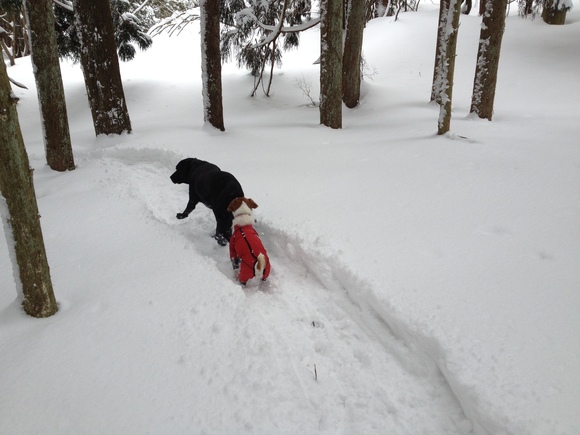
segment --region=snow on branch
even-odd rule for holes
[[[25,85],[9,77],[9,81],[15,85],[16,86],[24,89],[28,89]]]
[[[74,9],[72,1],[62,0],[53,0],[53,3],[66,9],[70,11],[74,11]]]
[[[283,27],[279,28],[281,34],[286,33],[301,32],[309,29],[315,26],[320,23],[320,17],[309,20],[306,22],[299,25]],[[279,27],[277,26],[271,26],[258,22],[258,24],[262,29],[274,31]]]
[[[144,0],[143,3],[136,7],[136,8],[133,12],[133,14],[137,14],[149,1],[150,0]]]
[[[268,45],[276,40],[281,34],[299,32],[303,31],[315,26],[320,22],[320,18],[313,19],[302,24],[286,27],[283,26],[288,5],[288,0],[285,0],[281,10],[280,16],[276,25],[267,25],[261,22],[251,13],[251,16],[258,26],[262,29],[270,32],[263,40],[250,47],[253,49]]]
[[[180,34],[183,29],[188,25],[195,21],[199,20],[200,15],[191,11],[185,11],[173,15],[154,26],[148,31],[151,36],[155,36],[159,35],[165,31],[168,31],[170,37],[175,33]]]

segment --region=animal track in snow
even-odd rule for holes
[[[265,370],[264,361],[272,361],[279,376],[288,377],[305,400],[305,406],[316,411],[320,417],[318,424],[321,429],[333,430],[335,424],[324,419],[328,406],[345,408],[345,428],[362,409],[374,416],[371,420],[377,421],[377,428],[393,427],[402,432],[416,432],[417,426],[404,426],[416,420],[433,433],[468,433],[465,428],[470,426],[454,393],[436,364],[421,345],[389,311],[385,303],[377,300],[371,285],[342,263],[339,256],[331,255],[262,216],[256,227],[267,247],[272,264],[272,273],[266,287],[266,292],[254,289],[243,289],[235,283],[227,247],[220,247],[211,236],[215,226],[213,213],[201,204],[186,220],[177,220],[174,215],[182,209],[187,199],[187,189],[173,185],[168,178],[180,156],[157,150],[137,149],[106,149],[100,157],[102,163],[110,166],[111,177],[118,177],[120,193],[139,199],[143,204],[145,218],[169,227],[175,236],[183,238],[184,249],[216,269],[216,279],[224,279],[225,291],[214,301],[225,304],[242,304],[235,319],[218,319],[203,329],[194,323],[191,311],[183,310],[178,324],[179,336],[185,347],[180,362],[194,364],[195,356],[188,353],[189,344],[217,340],[235,333],[247,361],[240,363],[248,370]],[[238,367],[232,365],[238,383],[254,390],[274,388],[275,379],[264,375],[263,383],[257,386],[251,376]],[[199,367],[210,385],[213,381],[210,369]],[[228,391],[236,404],[240,401],[239,393]],[[283,399],[291,401],[291,392],[287,392]]]

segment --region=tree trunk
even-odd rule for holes
[[[534,0],[524,0],[523,12],[523,16],[526,17],[529,15],[531,15],[533,12],[533,6]],[[484,3],[486,2],[481,2]]]
[[[81,46],[81,63],[96,135],[103,134],[120,134],[124,132],[131,132],[131,124],[126,104],[120,73],[119,62],[116,50],[115,37],[109,0],[75,0],[74,7]]]
[[[320,102],[320,120],[321,124],[333,128],[342,128],[342,14],[343,10],[342,5],[342,0],[322,0],[320,3],[321,21],[321,47],[320,80],[321,93]]]
[[[202,62],[202,92],[204,108],[204,121],[210,124],[221,131],[225,130],[223,115],[222,94],[221,64],[220,43],[220,0],[201,0],[200,7],[201,44]]]
[[[53,169],[59,171],[73,170],[75,167],[69,130],[67,112],[56,41],[54,13],[51,0],[37,0],[33,5],[27,0],[26,9],[29,19],[32,60],[41,112],[47,163]]]
[[[26,56],[30,54],[30,49],[29,42],[26,31],[26,23],[24,17],[25,15],[21,6],[18,7],[7,15],[12,18],[13,29],[13,42],[12,51],[15,58],[18,58]]]
[[[445,31],[442,31],[442,43],[441,47],[443,51],[442,55],[441,68],[442,72],[441,77],[442,80],[439,86],[441,99],[440,106],[440,113],[438,123],[438,135],[446,134],[450,130],[450,125],[452,105],[452,97],[454,73],[457,39],[459,27],[459,20],[461,13],[461,0],[445,0],[441,2],[441,7],[445,8],[441,16],[440,26]]]
[[[469,15],[472,8],[472,0],[464,0],[464,5],[462,8],[462,14]]]
[[[497,79],[497,75],[502,41],[505,25],[505,17],[507,4],[507,0],[484,0],[485,4],[485,12],[483,16],[481,29],[471,106],[470,111],[475,113],[481,118],[492,120],[494,101]]]
[[[441,0],[438,21],[438,27],[436,45],[436,53],[434,65],[434,69],[430,102],[434,101],[439,104],[441,103],[440,86],[442,79],[442,54],[445,52],[442,46],[443,42],[443,32],[444,28],[441,26],[443,14],[446,10],[445,3]]]
[[[15,278],[23,296],[22,304],[26,313],[35,317],[47,317],[53,315],[57,310],[41,228],[32,175],[20,128],[16,107],[16,99],[12,93],[4,62],[0,62],[0,192],[7,202],[8,216],[3,216],[7,239],[9,245],[13,240],[14,256],[18,266],[14,265],[14,270],[19,272]],[[12,229],[12,234],[9,234],[7,222]],[[1,208],[5,208],[2,203]]]
[[[361,58],[363,38],[363,34],[365,23],[365,2],[358,0],[349,0],[350,9],[348,14],[343,61],[343,76],[342,80],[343,92],[343,101],[348,108],[354,108],[359,104],[361,83]]]
[[[542,18],[545,23],[552,25],[564,25],[567,11],[567,9],[562,7],[562,0],[545,0],[543,6],[542,14]]]
[[[483,16],[485,12],[485,0],[481,0],[479,3],[479,16]],[[535,0],[531,0],[532,2]]]

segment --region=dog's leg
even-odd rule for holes
[[[254,267],[254,271],[255,277],[259,280],[263,280],[263,276],[266,265],[266,260],[265,256],[261,253],[257,256],[256,262]]]
[[[177,213],[176,218],[181,219],[187,218],[190,213],[194,210],[196,206],[199,202],[199,198],[195,190],[192,186],[190,186],[189,191],[189,200],[185,209],[182,213]]]
[[[215,238],[220,245],[225,246],[229,241],[231,237],[232,231],[232,216],[230,212],[213,209],[216,222],[216,229]]]

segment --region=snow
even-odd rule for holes
[[[319,113],[296,84],[301,80],[318,93],[319,29],[303,33],[300,49],[287,53],[274,79],[272,96],[249,97],[254,79],[228,63],[223,70],[225,133],[203,125],[199,23],[192,23],[176,37],[157,36],[151,49],[121,66],[133,134],[95,138],[79,65],[64,62],[62,70],[77,170],[65,173],[52,172],[46,165],[30,58],[18,59],[8,74],[31,89],[15,89],[21,125],[32,165],[43,231],[59,312],[48,319],[30,319],[21,310],[6,241],[0,237],[0,433],[25,434],[357,433],[422,434],[580,434],[580,225],[580,98],[578,42],[580,19],[578,7],[568,13],[566,26],[551,26],[509,14],[504,35],[493,121],[480,120],[469,114],[481,18],[461,16],[450,135],[437,137],[438,106],[429,104],[438,14],[437,7],[423,3],[419,12],[372,20],[365,30],[364,56],[374,74],[365,79],[360,107],[343,111],[343,128],[337,131],[319,125]],[[256,224],[272,262],[272,275],[264,287],[242,289],[235,281],[226,250],[212,240],[213,214],[201,205],[184,221],[174,217],[187,203],[187,186],[173,185],[169,179],[176,163],[187,156],[208,160],[237,175],[247,195],[257,201]]]

